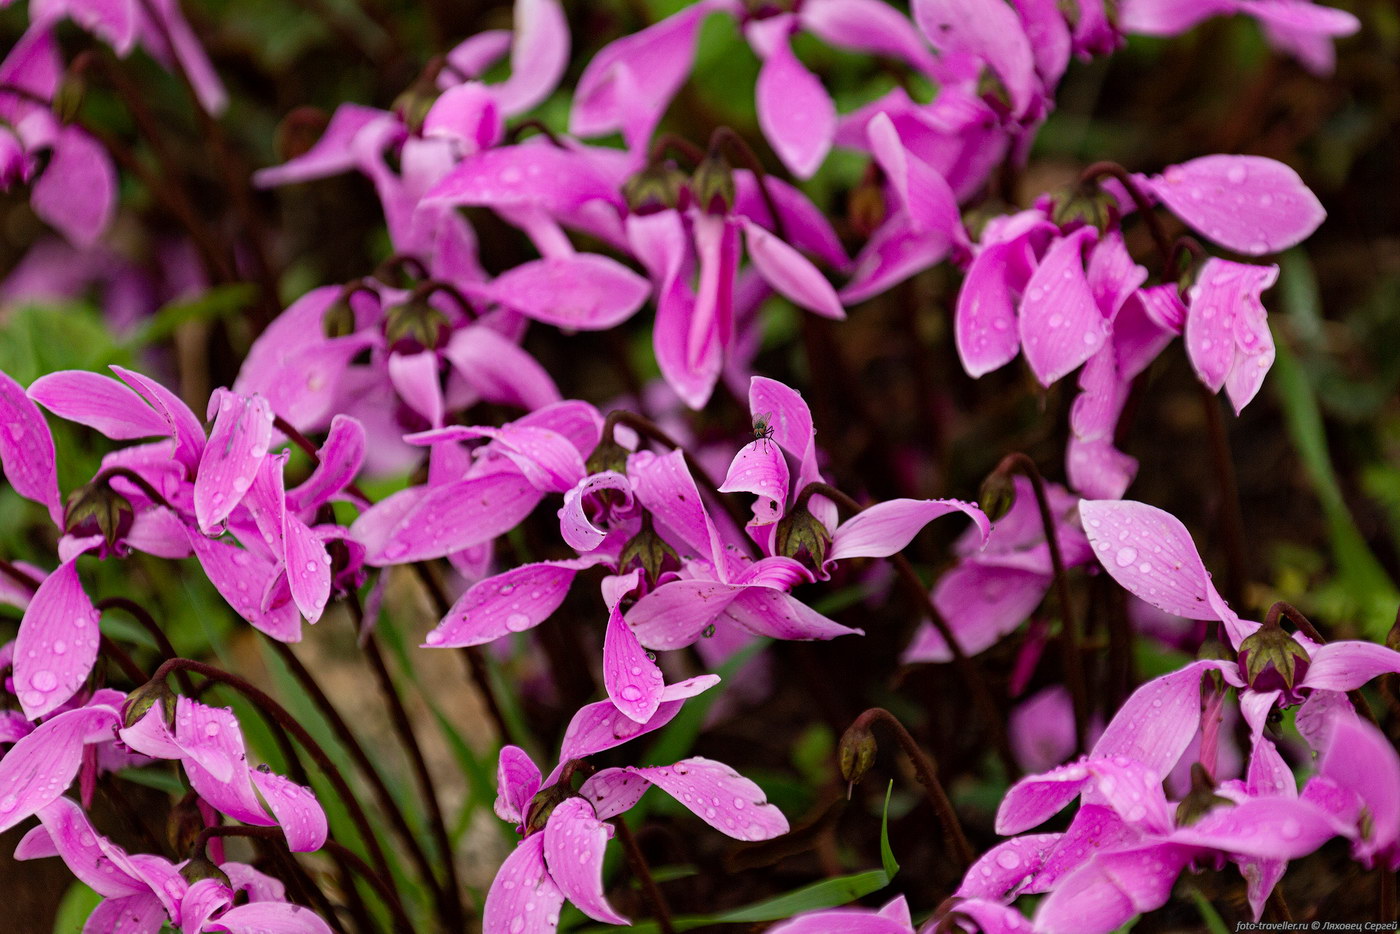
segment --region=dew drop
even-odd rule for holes
[[[531,622],[528,616],[522,613],[513,613],[508,615],[505,621],[506,628],[510,631],[515,632],[520,632],[530,628]]]
[[[1115,563],[1121,568],[1126,568],[1136,560],[1138,553],[1136,549],[1130,546],[1120,548],[1115,557]]]
[[[620,690],[620,695],[625,701],[634,702],[641,698],[641,691],[636,685],[626,685]]]
[[[46,669],[41,669],[33,674],[30,679],[30,684],[36,691],[47,692],[54,690],[57,685],[57,679],[53,672]]]

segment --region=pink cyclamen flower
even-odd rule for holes
[[[1329,74],[1335,66],[1335,52],[1332,40],[1353,34],[1360,29],[1360,21],[1347,11],[1312,4],[1309,0],[1122,0],[1119,9],[1119,23],[1125,33],[1165,36],[1179,35],[1212,16],[1235,14],[1250,16],[1258,20],[1269,43],[1279,50],[1291,55],[1312,72],[1321,75]]]

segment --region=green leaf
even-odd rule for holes
[[[885,869],[871,870],[821,881],[753,905],[714,916],[715,923],[766,921],[785,919],[801,912],[841,906],[885,887],[891,879]]]
[[[66,891],[57,909],[52,934],[77,934],[82,931],[86,919],[104,898],[81,882],[74,882]]]
[[[1197,889],[1191,888],[1190,893],[1207,931],[1211,934],[1228,934],[1229,929],[1222,918],[1203,893]]]
[[[137,330],[128,343],[133,346],[140,347],[164,341],[174,334],[179,327],[190,322],[209,322],[230,316],[247,308],[255,297],[256,287],[249,283],[233,283],[214,286],[192,299],[172,301],[163,306]]]
[[[894,856],[889,842],[888,827],[888,822],[890,801],[893,790],[893,779],[888,786],[883,808],[880,839],[881,860],[884,871],[889,878],[893,878],[898,871],[899,865]]]

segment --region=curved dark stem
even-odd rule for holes
[[[387,284],[393,282],[398,274],[406,271],[413,279],[421,281],[429,278],[429,271],[422,261],[410,254],[396,253],[387,258],[376,267],[373,274],[374,278]]]
[[[656,442],[671,449],[681,451],[686,465],[698,487],[728,514],[740,531],[752,557],[758,559],[763,557],[760,547],[742,532],[750,518],[744,514],[739,504],[721,493],[703,469],[682,446],[652,421],[644,416],[626,410],[614,409],[606,417],[602,433],[603,441],[613,441],[613,430],[617,424],[623,424]]]
[[[196,836],[191,848],[191,857],[207,858],[206,850],[208,841],[213,838],[244,837],[255,840],[259,844],[259,848],[272,857],[281,869],[286,881],[300,894],[299,902],[312,908],[337,931],[344,931],[338,913],[325,895],[296,860],[275,827],[216,826],[207,827]]]
[[[961,872],[965,873],[975,860],[975,853],[967,839],[954,809],[938,777],[936,764],[922,749],[901,722],[886,709],[877,707],[865,710],[852,724],[852,728],[863,728],[867,730],[877,722],[888,725],[914,768],[919,781],[925,788],[926,795],[943,829],[948,852]]]
[[[510,728],[490,680],[489,674],[479,646],[467,646],[460,650],[474,685],[482,697],[499,735],[503,741],[519,745],[517,739]],[[450,612],[452,604],[431,566],[421,561],[411,565],[427,592],[440,619]]]
[[[962,648],[947,621],[934,603],[927,589],[906,557],[897,553],[887,559],[894,568],[901,583],[935,627],[953,655],[953,664],[986,720],[1008,780],[1014,780],[1021,773],[1004,728],[1003,719],[990,686],[977,666]],[[795,506],[804,506],[811,495],[821,494],[852,514],[860,513],[864,508],[847,494],[824,482],[808,483],[798,495]]]
[[[369,784],[378,805],[388,819],[391,829],[414,863],[420,875],[435,889],[437,885],[430,859],[382,777],[353,732],[313,676],[288,645],[267,636],[267,642],[279,656],[315,705],[339,741]]]
[[[1172,246],[1173,256],[1178,257],[1184,252],[1191,257],[1192,268],[1197,267],[1210,257],[1202,244],[1196,238],[1189,235],[1182,235],[1177,237]]]
[[[111,609],[119,609],[124,611],[152,636],[165,659],[180,657],[162,629],[144,607],[130,599],[118,596],[101,599],[94,604],[95,608],[101,612]],[[188,694],[194,690],[187,672],[177,671],[175,675],[183,693]]]
[[[557,148],[565,148],[563,143],[550,127],[541,121],[533,118],[521,121],[511,128],[507,135],[507,142],[512,145],[519,143],[525,131],[533,130],[545,137]]]
[[[284,419],[274,414],[273,424],[275,429],[283,434],[295,445],[309,457],[314,465],[320,465],[319,450],[317,445]],[[371,502],[370,498],[354,483],[346,484],[345,490],[365,503]]]
[[[1164,279],[1175,282],[1179,275],[1174,252],[1151,202],[1141,190],[1129,172],[1122,166],[1114,162],[1102,161],[1094,163],[1085,169],[1080,177],[1080,184],[1088,184],[1106,176],[1111,177],[1120,182],[1132,200],[1147,227],[1163,263]]]
[[[469,320],[475,320],[479,317],[477,311],[465,294],[453,284],[442,280],[428,280],[417,285],[412,292],[412,298],[425,301],[434,294],[445,294],[465,313]]]
[[[788,239],[783,218],[767,184],[768,174],[760,161],[744,139],[732,129],[726,126],[720,126],[713,131],[710,141],[710,149],[712,153],[716,152],[722,147],[735,157],[753,174],[761,196],[772,219],[774,231],[782,241]]]
[[[648,161],[653,165],[659,164],[665,159],[668,151],[678,153],[690,163],[692,167],[697,166],[704,160],[705,154],[703,150],[688,140],[673,133],[666,132],[659,135],[653,144],[649,153]]]
[[[625,852],[630,867],[635,877],[639,880],[656,917],[658,929],[664,934],[676,934],[668,905],[652,875],[648,865],[630,829],[622,818],[618,817],[612,821]]]
[[[25,571],[9,561],[0,559],[0,572],[21,585],[36,591],[42,583],[40,579]]]
[[[391,886],[393,877],[382,849],[362,806],[333,762],[325,751],[295,718],[290,715],[277,701],[244,679],[211,665],[185,658],[166,660],[157,670],[152,680],[162,680],[175,671],[184,669],[233,688],[272,717],[306,749],[344,803],[358,831],[385,886]]]
[[[100,650],[103,655],[115,661],[127,676],[137,685],[145,684],[149,679],[144,670],[131,657],[127,652],[105,634],[100,634]]]
[[[90,486],[105,485],[110,488],[110,480],[117,478],[126,480],[135,486],[152,502],[177,513],[177,510],[143,477],[130,468],[117,466],[102,469],[90,482]]]
[[[434,882],[439,909],[448,930],[460,930],[465,923],[464,910],[461,898],[461,886],[455,863],[454,852],[446,826],[439,796],[425,757],[413,731],[412,723],[400,697],[373,632],[365,629],[363,610],[356,595],[352,592],[348,598],[355,633],[364,632],[363,646],[392,719],[397,736],[408,754],[426,809],[428,821],[437,846],[444,871],[444,882],[440,887]]]
[[[1234,606],[1243,606],[1244,585],[1248,577],[1245,543],[1245,534],[1237,480],[1228,434],[1220,410],[1220,401],[1204,385],[1198,384],[1197,388],[1206,417],[1212,461],[1223,499],[1221,505],[1221,520],[1227,563],[1226,596]]]
[[[1063,620],[1063,662],[1072,700],[1077,750],[1087,751],[1087,731],[1089,698],[1084,673],[1080,627],[1072,604],[1067,575],[1056,529],[1055,519],[1050,506],[1043,478],[1033,460],[1022,452],[1014,452],[1004,457],[995,472],[1004,474],[1019,473],[1028,479],[1032,487],[1051,559],[1057,600]]]

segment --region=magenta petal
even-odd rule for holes
[[[295,642],[301,639],[301,618],[295,603],[289,602],[265,608],[261,605],[260,594],[278,569],[272,560],[264,555],[223,541],[211,539],[190,529],[189,541],[207,577],[229,604],[246,620],[261,631],[283,642]]]
[[[982,898],[1001,900],[1015,895],[1027,877],[1037,873],[1051,852],[1064,835],[1059,833],[1022,835],[1005,841],[986,852],[965,873],[963,881],[955,894],[960,898]]]
[[[196,793],[214,808],[242,822],[260,826],[271,826],[276,824],[266,813],[254,790],[246,760],[246,752],[238,722],[230,710],[208,707],[181,697],[177,707],[176,738],[185,754],[182,763],[190,785]]]
[[[535,833],[523,840],[500,866],[487,894],[482,921],[482,934],[552,934],[557,927],[559,911],[565,899],[564,894],[551,878],[544,859],[545,834]]]
[[[1039,904],[1034,919],[1035,930],[1047,934],[1107,934],[1138,914],[1158,908],[1166,902],[1177,877],[1192,854],[1188,847],[1157,844],[1130,850],[1099,854],[1069,876]]]
[[[1101,735],[1090,754],[1096,758],[1123,757],[1139,762],[1164,777],[1173,769],[1200,726],[1200,680],[1206,670],[1220,667],[1217,662],[1201,661],[1189,664],[1180,670],[1157,678],[1139,687],[1120,708]]]
[[[597,818],[590,803],[582,797],[572,797],[559,804],[549,816],[544,832],[543,856],[552,878],[567,899],[591,918],[609,924],[624,925],[630,923],[609,905],[604,894],[602,876],[605,846],[612,830]]]
[[[631,317],[649,296],[651,290],[648,281],[610,257],[585,253],[567,257],[551,257],[518,265],[495,279],[487,291],[496,301],[534,319],[563,328],[586,330],[604,330],[615,326]]]
[[[186,466],[193,468],[199,460],[205,444],[205,433],[199,420],[189,408],[170,390],[146,376],[114,365],[110,368],[134,390],[161,416],[168,426],[168,434],[176,440],[176,459]]]
[[[1043,774],[1023,778],[1009,789],[998,808],[995,827],[997,833],[1004,835],[1016,834],[1041,824],[1078,797],[1092,778],[1091,770],[1086,762],[1076,762],[1059,767]]]
[[[1311,652],[1311,663],[1301,683],[1304,687],[1334,691],[1349,691],[1360,687],[1382,674],[1389,672],[1400,672],[1400,654],[1384,646],[1359,641],[1340,641],[1326,644]]]
[[[889,115],[881,112],[868,123],[867,132],[872,151],[897,194],[914,230],[929,229],[947,234],[950,238],[966,243],[960,212],[956,199],[943,176],[905,147]]]
[[[960,512],[972,518],[979,530],[984,546],[991,531],[990,522],[980,508],[974,504],[952,499],[930,500],[898,499],[873,505],[840,525],[833,535],[827,561],[834,561],[855,557],[886,557],[901,551],[927,523],[950,513]]]
[[[232,906],[232,894],[230,888],[217,878],[202,878],[191,884],[180,901],[179,912],[182,930],[193,932],[210,930],[206,926],[213,916]]]
[[[844,321],[846,315],[835,289],[814,265],[791,246],[752,221],[744,220],[743,227],[745,232],[748,256],[763,279],[784,297],[801,307],[827,318]]]
[[[731,463],[725,480],[718,490],[723,493],[744,492],[754,494],[757,498],[753,505],[753,519],[749,526],[772,525],[782,518],[784,507],[789,491],[789,471],[786,460],[779,446],[768,439],[760,439],[745,445]]]
[[[18,741],[0,760],[0,788],[4,793],[0,798],[0,832],[9,829],[61,796],[77,774],[86,743],[110,739],[112,729],[120,725],[120,715],[111,707],[97,706],[80,708],[58,713]]]
[[[683,580],[667,583],[645,595],[626,614],[627,621],[642,644],[658,650],[671,650],[684,647],[694,642],[705,628],[713,622],[745,589],[716,581]]]
[[[99,639],[98,614],[83,588],[73,559],[62,565],[45,579],[34,595],[21,621],[15,649],[14,686],[26,716],[33,721],[51,712],[73,696],[89,675],[97,656]]]
[[[1079,508],[1084,527],[1100,562],[1119,584],[1144,601],[1166,612],[1189,619],[1206,620],[1221,619],[1210,599],[1213,586],[1188,532],[1179,520],[1161,509],[1133,501],[1097,501],[1083,500]]]
[[[782,640],[827,640],[846,635],[862,635],[862,630],[849,628],[827,618],[788,593],[762,586],[745,587],[724,610],[722,616],[754,634]]]
[[[739,840],[766,840],[788,832],[788,822],[779,810],[768,802],[761,788],[723,763],[701,757],[692,757],[668,766],[627,769],[665,791],[715,829]]]
[[[53,439],[43,415],[21,386],[5,373],[0,372],[0,422],[4,423],[0,436],[0,464],[11,487],[21,496],[46,506],[55,524],[61,526],[63,511],[58,488]]]
[[[408,406],[435,427],[442,425],[444,404],[437,354],[435,350],[425,350],[415,354],[389,353],[387,369],[390,380],[398,394]]]
[[[586,705],[576,712],[566,730],[560,753],[561,764],[572,759],[584,757],[614,747],[666,725],[679,711],[683,702],[682,696],[673,699],[668,696],[674,685],[670,685],[658,710],[646,724],[639,724],[629,718],[609,700]],[[701,691],[713,685],[711,681],[701,686]],[[549,777],[551,782],[558,774]]]
[[[770,36],[770,45],[755,88],[758,121],[764,135],[785,165],[800,179],[810,178],[821,165],[830,149],[835,134],[836,116],[834,104],[822,84],[793,54],[786,35]]]
[[[35,214],[58,230],[74,245],[84,247],[93,245],[110,224],[116,208],[117,175],[106,150],[86,132],[74,126],[64,126],[53,144],[51,160],[31,190],[31,205]]]
[[[1174,214],[1200,233],[1232,250],[1254,257],[1279,252],[1301,242],[1314,232],[1327,215],[1318,200],[1291,168],[1274,160],[1258,156],[1212,155],[1167,168],[1163,174],[1147,180],[1152,190]]]
[[[255,901],[243,905],[235,906],[208,924],[207,931],[225,931],[231,934],[333,934],[332,929],[312,910],[297,904],[268,901]]]
[[[200,460],[194,491],[194,506],[200,530],[208,534],[216,530],[238,504],[252,484],[271,441],[273,414],[265,400],[259,396],[245,397],[226,391],[216,391],[210,403],[218,406],[214,426]]]
[[[606,820],[625,812],[635,805],[645,793],[651,783],[623,768],[608,768],[600,771],[589,777],[579,789],[579,793],[592,803],[596,818]]]
[[[1054,242],[1028,281],[1020,307],[1019,330],[1025,359],[1041,384],[1048,387],[1089,359],[1108,339],[1109,325],[1090,291],[1082,258],[1083,247],[1097,235],[1094,227],[1084,227]]]
[[[945,617],[960,648],[969,655],[984,651],[1023,623],[1041,602],[1050,586],[1051,576],[1039,572],[971,561],[961,563],[940,577],[933,591],[933,599],[938,610]],[[953,659],[952,651],[936,628],[925,623],[905,652],[904,661],[946,662]]]
[[[293,852],[310,852],[318,850],[324,845],[328,831],[326,815],[311,790],[295,783],[289,779],[261,767],[250,772],[250,777],[285,834],[288,848]]]
[[[1318,774],[1358,797],[1369,815],[1372,827],[1367,842],[1371,848],[1382,848],[1393,845],[1400,836],[1400,759],[1387,739],[1369,724],[1353,718],[1339,720],[1334,726],[1330,744],[1321,757]]]
[[[468,327],[456,331],[443,349],[443,355],[471,387],[487,401],[532,410],[559,402],[562,396],[546,370],[528,353],[489,327]]]
[[[394,494],[362,513],[351,526],[351,536],[367,548],[365,562],[373,566],[407,563],[441,557],[490,540],[512,529],[538,504],[541,494],[517,473],[509,472],[471,478],[427,489],[413,488]]]
[[[1272,797],[1248,799],[1234,806],[1216,808],[1189,827],[1181,828],[1172,834],[1173,841],[1217,849],[1236,854],[1268,859],[1294,859],[1312,852],[1337,833],[1337,827],[1327,813],[1305,800]],[[1400,810],[1386,816],[1392,841],[1400,816]],[[1367,769],[1374,770],[1381,764],[1368,760]],[[1394,769],[1389,777],[1400,779],[1400,769]],[[1391,790],[1392,800],[1400,801]],[[1377,838],[1382,832],[1377,824]]]
[[[503,746],[498,759],[497,778],[498,793],[494,805],[495,813],[504,820],[522,823],[531,800],[541,786],[541,775],[538,768],[523,749],[511,745]]]
[[[101,838],[79,805],[69,798],[60,797],[40,810],[39,816],[53,844],[54,854],[60,856],[78,879],[103,896],[118,897],[148,892],[147,883],[131,875],[122,851]],[[16,859],[25,858],[16,850]]]
[[[804,913],[768,928],[769,934],[831,934],[836,931],[845,934],[909,934],[914,930],[911,924],[881,916],[868,908],[836,908]]]
[[[578,571],[597,563],[597,559],[578,559],[522,565],[474,584],[457,600],[438,626],[424,639],[427,647],[456,647],[485,644],[515,632],[522,632],[540,624],[561,605]]]
[[[615,605],[610,614],[603,650],[603,668],[604,684],[611,700],[626,716],[639,723],[645,723],[653,716],[660,705],[663,685],[662,673],[654,661],[643,648]]]
[[[135,393],[117,380],[90,371],[70,370],[51,373],[41,377],[29,386],[28,394],[31,398],[60,417],[96,429],[108,438],[123,440],[167,435],[170,431],[166,422]]]
[[[985,246],[973,260],[958,295],[955,316],[955,335],[958,352],[965,370],[975,378],[999,368],[1014,359],[1020,348],[1016,314],[1007,270],[1012,254],[1026,249],[1018,240]]]
[[[722,546],[718,532],[708,514],[682,452],[678,450],[659,457],[643,451],[630,459],[628,473],[634,482],[634,490],[638,500],[652,515],[659,525],[663,535],[688,548],[697,556],[708,561],[722,560],[719,555]]]
[[[297,487],[286,494],[286,508],[291,512],[297,513],[318,508],[351,484],[361,468],[365,454],[366,436],[364,427],[358,419],[345,415],[336,415],[333,419],[326,439],[317,452],[317,464],[310,477]]]
[[[945,54],[967,53],[987,63],[1006,86],[1016,111],[1028,108],[1036,89],[1033,53],[1018,16],[1012,6],[1000,0],[913,0],[912,9],[915,21],[933,46]]]
[[[507,81],[490,89],[505,116],[511,116],[529,110],[546,99],[558,83],[568,62],[570,43],[568,24],[559,0],[517,0],[514,13],[515,34],[511,55],[511,74]]]
[[[85,922],[82,934],[107,934],[119,930],[124,934],[158,934],[164,927],[167,916],[166,909],[156,897],[148,892],[144,894],[106,899],[99,904]]]
[[[624,514],[632,509],[633,499],[631,482],[625,475],[614,471],[603,471],[586,477],[575,487],[564,494],[564,504],[559,511],[561,535],[566,543],[581,553],[592,551],[604,542],[608,530],[594,526],[585,508],[589,498],[604,490],[614,491],[621,496],[621,504],[616,508]]]
[[[304,181],[345,172],[355,168],[357,160],[352,144],[357,134],[372,124],[393,122],[396,118],[384,111],[346,102],[339,106],[319,139],[308,151],[282,165],[261,169],[254,173],[254,184],[263,188]]]
[[[937,62],[907,17],[881,0],[824,0],[820,2],[804,4],[801,8],[800,18],[803,29],[817,36],[829,45],[902,60],[928,75],[937,72]]]
[[[286,574],[293,599],[303,616],[311,623],[319,620],[329,598],[331,585],[331,558],[322,539],[296,516],[289,513],[284,516]]]

